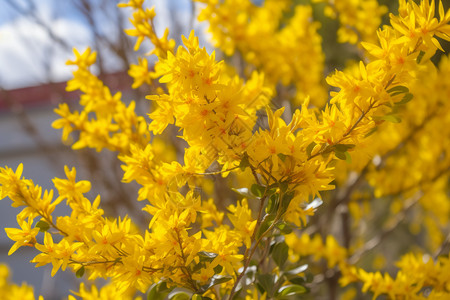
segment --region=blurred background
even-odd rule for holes
[[[52,129],[51,124],[58,116],[52,111],[61,102],[67,102],[73,108],[77,107],[78,93],[65,91],[66,81],[70,79],[73,68],[65,65],[66,60],[74,58],[73,47],[81,52],[88,47],[98,52],[94,73],[100,76],[113,92],[122,91],[124,99],[133,99],[141,104],[141,116],[149,110],[144,96],[148,91],[131,89],[132,79],[126,74],[130,64],[137,63],[137,57],[133,50],[135,40],[124,33],[124,29],[132,27],[128,20],[132,10],[116,8],[119,1],[105,0],[0,0],[0,167],[7,166],[15,170],[20,163],[24,164],[24,177],[30,178],[44,189],[51,189],[53,185],[51,181],[53,177],[64,177],[64,165],[77,168],[77,180],[90,179],[93,188],[89,195],[93,198],[101,192],[106,214],[124,215],[133,210],[130,203],[135,203],[137,193],[133,186],[127,185],[126,189],[121,185],[117,185],[122,176],[119,164],[112,154],[103,152],[101,156],[91,150],[71,151],[70,146],[62,144],[60,131]],[[35,295],[42,295],[47,299],[60,299],[67,296],[69,290],[78,288],[77,278],[70,272],[59,272],[53,279],[50,275],[51,266],[36,268],[29,262],[36,254],[33,248],[23,247],[10,256],[6,255],[13,243],[2,228],[0,233],[0,263],[8,264],[12,273],[12,280],[17,283],[26,282],[34,287]],[[182,34],[188,35],[193,26],[199,26],[192,18],[193,7],[189,0],[156,0],[147,2],[148,6],[154,5],[158,14],[155,20],[158,34],[162,34],[167,26],[171,28],[170,36],[178,41]],[[9,200],[0,201],[0,221],[1,228],[17,227],[16,214],[21,210],[12,207]],[[148,43],[140,51],[141,55],[150,50]],[[60,210],[57,214],[67,213]]]
[[[82,51],[89,46],[98,53],[95,74],[99,75],[113,92],[122,91],[124,99],[137,101],[139,114],[144,115],[148,110],[148,104],[144,97],[149,91],[144,88],[131,90],[132,79],[126,74],[130,64],[137,64],[137,55],[133,52],[134,39],[125,35],[124,29],[132,27],[127,20],[131,13],[130,9],[117,9],[117,0],[0,0],[0,167],[7,166],[15,170],[20,163],[24,164],[24,176],[46,189],[52,189],[51,178],[64,176],[64,165],[77,166],[77,180],[86,179],[92,182],[92,190],[89,195],[91,200],[98,194],[102,194],[102,203],[106,213],[122,216],[126,213],[133,214],[137,190],[131,183],[126,186],[118,184],[123,176],[119,164],[112,153],[102,152],[101,156],[92,150],[71,151],[70,146],[62,144],[60,131],[51,128],[51,124],[57,117],[52,110],[61,102],[66,102],[75,109],[79,95],[75,92],[69,93],[65,91],[65,82],[70,78],[72,69],[64,63],[73,57],[72,48]],[[34,287],[36,295],[42,295],[47,299],[60,299],[67,296],[67,291],[76,288],[77,280],[71,272],[59,272],[53,279],[50,275],[51,266],[36,268],[29,261],[36,255],[34,249],[23,247],[10,256],[6,255],[13,243],[1,229],[0,234],[0,263],[7,263],[12,271],[12,280],[17,283],[26,282]],[[146,0],[148,6],[156,5],[156,30],[161,36],[166,27],[170,27],[170,37],[179,42],[181,35],[188,35],[191,29],[195,29],[202,45],[207,46],[208,37],[205,33],[206,23],[199,24],[195,18],[196,7],[188,0]],[[358,58],[358,53],[353,45],[336,43],[337,21],[329,19],[318,13],[314,16],[322,23],[321,32],[326,60],[325,76],[336,68],[342,69],[349,58]],[[15,217],[19,210],[10,206],[10,200],[0,201],[0,217],[2,228],[18,227]],[[395,12],[398,5],[397,1],[384,0],[379,2]],[[151,49],[149,44],[141,46],[140,55]],[[388,23],[388,15],[384,15],[384,24]],[[254,4],[262,4],[262,0],[254,0]],[[294,2],[305,3],[310,1],[299,0]],[[54,214],[65,214],[61,210]]]

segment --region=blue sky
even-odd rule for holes
[[[94,45],[92,34],[87,20],[76,8],[74,0],[0,0],[0,87],[4,89],[10,89],[39,84],[51,81],[64,81],[71,77],[71,68],[65,66],[65,61],[73,56],[71,49],[75,47],[81,49]],[[190,5],[190,0],[149,0],[145,2],[150,6],[155,5],[157,13],[156,23],[158,32],[162,33],[165,27],[170,27],[171,11],[176,13],[177,19],[181,21],[183,34],[189,34]],[[100,30],[104,35],[112,36],[117,27],[111,21],[108,16],[116,13],[115,5],[120,1],[108,0],[111,5],[109,11],[100,6],[105,0],[92,0],[96,7],[94,15],[96,23],[101,25]],[[36,25],[36,20],[29,16],[20,13],[7,2],[12,2],[26,10],[30,9],[29,1],[35,6],[35,14],[40,21],[50,27],[55,35],[67,44],[67,47],[55,44],[44,27]],[[130,10],[120,9],[126,21],[129,16]],[[107,65],[111,66],[110,71],[117,71],[114,67],[116,63],[112,61]]]

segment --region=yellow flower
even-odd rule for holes
[[[78,199],[82,198],[84,194],[90,191],[91,187],[91,182],[84,180],[76,182],[76,170],[74,167],[70,171],[68,166],[64,166],[64,169],[67,179],[63,179],[55,178],[53,179],[53,183],[58,191],[59,193],[59,200],[61,201],[65,199],[69,202],[73,199]]]
[[[87,48],[81,55],[76,48],[73,48],[73,51],[76,57],[73,61],[71,60],[67,61],[66,65],[76,65],[83,69],[88,67],[95,63],[96,59],[96,52],[91,52],[91,51],[90,47],[87,47]]]
[[[193,279],[198,280],[201,285],[207,284],[215,274],[215,272],[211,264],[209,263],[207,263],[205,268],[202,268],[199,273],[197,273],[193,274]]]
[[[129,2],[127,3],[119,3],[118,6],[121,7],[131,7],[135,9],[137,9],[141,8],[145,0],[129,0]]]
[[[128,73],[133,79],[134,81],[131,87],[135,89],[141,86],[145,83],[148,85],[152,85],[152,77],[148,64],[148,60],[144,58],[139,58],[138,60],[138,64],[136,65],[132,64]]]
[[[234,245],[230,245],[226,246],[225,245],[218,251],[217,255],[218,254],[211,263],[211,267],[213,268],[217,266],[218,265],[222,266],[225,270],[227,274],[234,274],[237,269],[239,269],[239,268],[244,257],[240,254],[234,254]]]
[[[243,241],[246,247],[250,248],[252,242],[251,238],[257,222],[257,220],[253,220],[251,214],[251,210],[248,206],[247,199],[244,198],[240,203],[238,202],[237,206],[231,205],[227,208],[230,212],[228,215],[229,218],[234,227],[234,230],[240,234]]]
[[[24,300],[35,300],[34,292],[32,287],[28,286],[26,283],[22,283],[20,286],[10,282],[10,273],[8,268],[5,264],[0,264],[0,296],[2,300],[15,300],[19,299]],[[38,300],[44,300],[42,296],[39,296]]]
[[[15,241],[14,245],[9,249],[8,255],[10,255],[16,251],[16,250],[22,246],[29,246],[34,247],[36,241],[36,237],[39,232],[39,227],[32,228],[33,219],[30,216],[27,221],[18,217],[17,221],[21,229],[11,228],[5,228],[7,235],[11,240]]]
[[[96,244],[91,246],[89,250],[92,254],[100,253],[109,255],[114,256],[121,247],[120,243],[125,241],[126,236],[130,227],[130,220],[126,219],[121,222],[118,226],[115,221],[109,221],[108,219],[101,229],[97,229],[92,232],[92,235],[96,243]]]
[[[109,283],[99,288],[94,284],[91,285],[89,290],[83,281],[80,285],[78,292],[71,292],[75,295],[79,297],[84,300],[106,300],[118,298],[126,300],[138,299],[131,297],[131,293],[121,293],[113,283]],[[77,299],[69,294],[68,300],[75,300]]]

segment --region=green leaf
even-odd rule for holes
[[[190,300],[190,295],[185,292],[177,292],[171,296],[170,297],[169,299],[172,300]]]
[[[338,159],[342,160],[346,160],[347,158],[345,154],[345,152],[342,152],[337,150],[335,151],[335,155]]]
[[[278,194],[274,194],[270,196],[266,207],[266,213],[268,214],[272,214],[276,212],[278,207],[278,199],[279,195]]]
[[[386,116],[382,116],[381,119],[389,122],[396,123],[400,123],[401,121],[401,120],[398,116],[392,115],[384,115]]]
[[[172,288],[168,288],[166,283],[164,282],[160,282],[152,285],[147,295],[147,300],[164,300],[169,294],[173,289],[173,286]]]
[[[309,144],[306,149],[306,154],[307,152],[308,157],[311,157],[311,153],[314,148],[317,145],[315,144],[317,143],[313,142]]]
[[[423,58],[425,53],[424,51],[420,51],[418,56],[417,59],[417,63],[420,64],[420,63]]]
[[[76,275],[77,279],[78,278],[84,277],[83,276],[85,272],[85,268],[83,265],[81,268],[77,270]]]
[[[168,296],[169,299],[174,300],[190,300],[192,295],[193,295],[193,292],[187,289],[183,288],[177,288],[173,289]]]
[[[279,153],[276,155],[283,161],[281,162],[285,162],[285,160],[287,156],[285,154]]]
[[[228,281],[232,279],[232,277],[227,275],[228,276],[222,276],[214,275],[208,284],[202,286],[201,289],[202,292],[205,292],[210,288],[216,285],[219,285]]]
[[[273,222],[275,218],[275,215],[273,214],[269,214],[265,216],[256,235],[256,238],[259,238],[262,234],[266,232],[269,227],[270,227]]]
[[[274,245],[271,254],[273,259],[280,269],[282,269],[289,255],[288,254],[289,249],[288,245],[284,242],[282,242]]]
[[[275,276],[271,274],[257,274],[256,276],[257,282],[257,286],[262,295],[265,291],[270,298],[273,294],[274,292],[275,280]]]
[[[249,158],[247,152],[244,152],[242,159],[240,163],[239,168],[243,171],[248,167],[250,166]]]
[[[194,294],[191,298],[191,300],[202,300],[202,296],[198,294]]]
[[[345,152],[349,150],[350,149],[354,148],[356,146],[353,144],[336,144],[335,147],[336,151],[343,152]]]
[[[306,275],[306,281],[307,283],[311,283],[314,279],[314,275],[310,272],[308,272],[304,275]]]
[[[210,287],[217,285],[219,285],[223,283],[227,282],[232,279],[232,276],[226,275],[228,276],[213,276]]]
[[[374,126],[376,127],[374,127],[366,133],[364,137],[366,138],[375,133],[378,129],[378,127]]]
[[[202,251],[198,252],[198,254],[199,257],[201,262],[208,261],[206,262],[211,262],[219,255],[211,252]]]
[[[281,182],[279,183],[279,187],[281,192],[284,193],[287,191],[288,187],[288,182],[286,181]]]
[[[402,94],[406,94],[403,92],[395,92],[389,95],[392,97],[394,97]],[[390,103],[386,103],[386,105],[391,106],[391,104]]]
[[[284,214],[287,210],[289,205],[295,194],[296,193],[292,191],[292,192],[285,193],[282,198],[281,205],[281,213]]]
[[[50,225],[46,222],[42,220],[41,219],[38,223],[37,221],[36,227],[40,229],[39,231],[42,232],[47,232],[50,227]]]
[[[221,265],[217,265],[217,266],[213,268],[213,269],[216,275],[217,274],[218,274],[222,272],[223,268]]]
[[[206,267],[205,263],[201,262],[198,262],[200,263],[195,264],[193,268],[192,267],[192,272],[195,273],[199,272],[202,269]]]
[[[290,283],[300,285],[304,285],[306,282],[306,278],[304,277],[293,277],[288,280]]]
[[[350,154],[348,152],[344,152],[346,158],[345,161],[349,164],[353,163],[352,162],[352,159]]]
[[[303,272],[307,270],[308,269],[308,265],[307,264],[303,264],[305,265],[302,265],[298,267],[284,272],[287,275],[298,275],[298,274]]]
[[[283,221],[282,221],[277,224],[276,225],[276,226],[280,231],[283,235],[289,234],[293,231],[290,225],[287,223]]]
[[[320,154],[325,160],[329,158],[330,154],[331,153],[334,151],[328,151],[328,149],[320,153]]]
[[[414,96],[412,95],[414,94],[408,93],[403,96],[402,100],[399,100],[401,101],[394,103],[397,105],[402,105],[407,103],[412,100]]]
[[[260,198],[261,197],[263,196],[266,189],[265,187],[257,184],[253,184],[251,187],[251,191],[255,196]]]
[[[273,195],[276,191],[277,193],[278,189],[276,187],[272,188],[269,189],[270,185],[266,190],[266,196],[269,195]]]
[[[408,93],[409,91],[409,89],[407,87],[399,85],[400,86],[396,86],[386,91],[393,96],[404,93]]]
[[[240,285],[238,285],[238,287],[236,289],[235,295],[230,299],[226,299],[229,300],[241,300],[243,299],[241,295],[240,297],[240,292],[242,291],[243,287]]]
[[[304,286],[298,285],[292,284],[294,285],[287,285],[280,288],[279,293],[280,296],[290,296],[302,294],[306,292],[307,292],[307,290]]]

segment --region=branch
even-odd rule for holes
[[[407,213],[420,199],[423,195],[423,192],[419,191],[413,196],[405,201],[406,204],[402,211],[396,215],[394,219],[392,219],[389,225],[381,232],[379,234],[368,241],[349,258],[348,261],[350,264],[354,264],[359,261],[362,256],[373,249],[381,243],[389,234],[393,232],[406,217]]]

